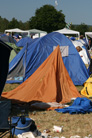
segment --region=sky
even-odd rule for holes
[[[55,7],[58,11],[62,10],[62,12],[65,16],[65,19],[66,23],[79,24],[83,23],[87,25],[92,25],[92,15],[91,17],[92,11],[92,0],[0,0],[0,16],[3,18],[5,18],[10,21],[12,20],[12,18],[18,19],[16,20],[24,22],[29,21],[29,19],[33,16],[35,16],[35,13],[36,9],[41,9],[39,8],[43,6],[44,5],[48,4],[54,6],[55,6]],[[57,5],[56,6],[55,1],[57,1]]]

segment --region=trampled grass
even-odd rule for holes
[[[67,138],[70,138],[72,136],[78,135],[82,138],[85,136],[92,135],[92,113],[88,114],[89,113],[85,114],[75,114],[71,115],[68,113],[65,114],[56,112],[55,110],[50,111],[42,110],[37,110],[33,111],[29,108],[25,108],[28,110],[26,110],[28,114],[29,117],[34,120],[38,130],[42,133],[45,130],[49,130],[48,136],[49,134],[52,137],[57,137],[61,138],[63,136]],[[3,91],[9,91],[17,87],[20,84],[6,84]],[[53,132],[53,127],[54,125],[59,126],[63,126],[63,131],[61,133]],[[15,111],[14,111],[13,115],[19,115],[21,111],[21,108],[16,105],[14,105],[14,110],[17,110]],[[84,86],[77,86],[78,91],[80,92],[83,87]]]

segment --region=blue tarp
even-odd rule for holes
[[[26,45],[26,44],[31,42],[33,40],[29,37],[25,37],[21,39],[16,43],[16,46],[21,47],[27,46]]]
[[[18,61],[23,57],[23,64],[25,67],[25,72],[24,81],[34,73],[37,69],[46,59],[52,52],[53,51],[53,47],[58,45],[61,46],[69,46],[69,55],[65,57],[63,57],[63,61],[66,68],[72,80],[75,85],[82,85],[89,77],[89,75],[85,65],[84,64],[79,54],[74,46],[70,40],[64,35],[57,32],[52,32],[38,39],[34,40],[32,41],[34,42],[29,43],[27,47],[25,46],[12,61],[9,66],[9,73],[13,71],[11,70],[14,70],[14,67],[18,65]],[[13,79],[11,83],[13,83],[16,81],[14,80]],[[10,82],[9,80],[8,83]]]
[[[77,114],[82,113],[83,114],[92,112],[92,101],[84,97],[85,98],[81,98],[79,97],[77,98],[76,98],[72,105],[68,107],[61,109],[55,109],[55,111],[59,112],[60,114],[60,112],[64,113]]]

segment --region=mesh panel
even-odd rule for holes
[[[25,71],[24,68],[23,63],[23,59],[21,59],[15,68],[8,74],[7,78],[8,82],[10,80],[17,80],[20,81],[18,80],[22,81],[24,76]]]

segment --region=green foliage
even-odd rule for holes
[[[18,20],[14,18],[13,17],[11,21],[6,20],[8,19],[2,18],[0,15],[0,32],[3,32],[4,34],[5,29],[9,29],[18,28],[25,30],[28,30],[29,28],[29,22],[28,21],[24,23],[21,21],[16,21]]]
[[[22,29],[20,25],[20,29],[27,30],[31,29],[29,27],[29,21],[28,21],[24,23],[21,24],[23,24],[23,28]]]
[[[12,28],[11,29],[15,28],[19,28],[19,22],[14,18],[13,17],[12,21],[9,22],[8,28]]]
[[[80,32],[81,35],[85,35],[86,34],[84,33],[89,31],[89,29],[88,25],[87,25],[83,23],[79,25],[72,25],[71,28],[72,29]]]
[[[29,26],[31,29],[35,29],[34,28],[48,32],[48,33],[56,30],[64,28],[66,24],[65,21],[65,17],[63,13],[61,12],[63,11],[57,11],[53,6],[49,5],[45,5],[39,9],[36,10],[35,15],[34,17],[30,18],[29,22]]]
[[[92,26],[89,26],[89,30],[87,31],[92,32]]]
[[[85,35],[85,32],[89,31],[88,30],[88,26],[85,24],[83,23],[79,25],[76,27],[76,30],[80,32],[81,35]]]
[[[45,31],[48,33],[50,32],[64,28],[66,25],[65,19],[65,15],[62,12],[62,10],[58,11],[57,10],[56,8],[51,5],[44,5],[44,6],[40,8],[35,11],[35,16],[31,17],[29,20],[29,21],[23,23],[22,21],[18,21],[18,20],[14,18],[13,17],[11,21],[6,20],[8,19],[2,18],[0,15],[0,32],[3,32],[4,34],[5,29],[9,29],[18,28],[24,30],[37,29]],[[71,27],[72,30],[75,30],[80,32],[80,34],[84,35],[85,33],[85,32],[89,31],[87,32],[92,32],[92,26],[87,25],[83,23],[79,24],[81,25],[76,25],[72,24]]]
[[[8,28],[9,21],[7,19],[3,18],[0,16],[0,32],[4,32],[4,30]]]
[[[76,25],[73,25],[72,23],[71,28],[72,30],[76,30],[77,32],[76,28]]]

